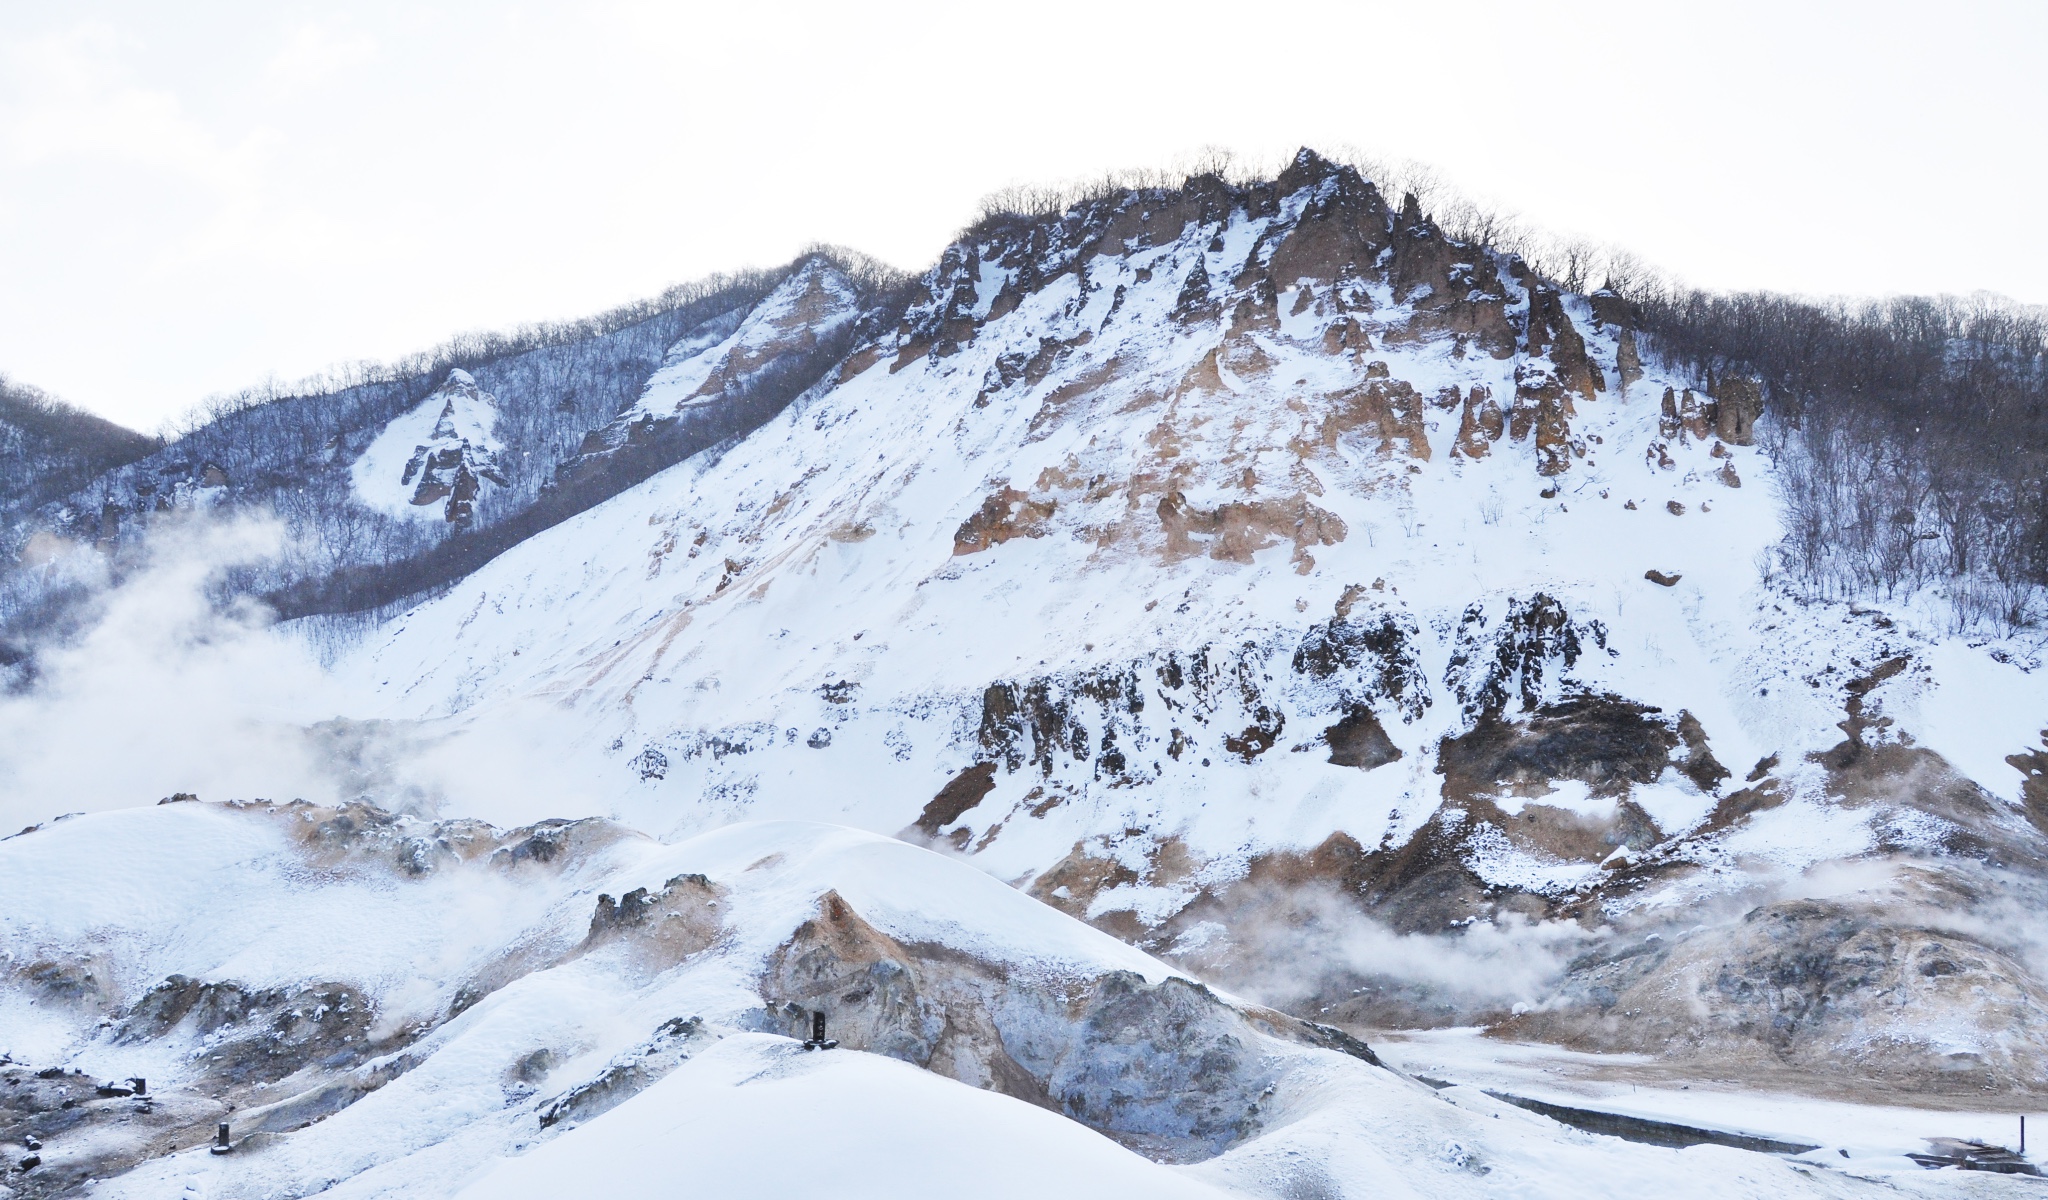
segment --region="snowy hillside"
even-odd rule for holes
[[[1039,1194],[1053,1186],[1084,1196],[1504,1195],[1607,1194],[1833,1196],[1925,1187],[1904,1159],[1865,1161],[1854,1174],[1711,1147],[1679,1151],[1586,1137],[1470,1088],[1439,1091],[1374,1064],[1361,1042],[1225,997],[955,861],[887,839],[819,825],[742,824],[666,846],[601,820],[501,831],[473,822],[429,824],[362,809],[185,803],[77,818],[0,844],[0,944],[11,967],[6,1012],[11,1154],[41,1160],[8,1180],[20,1195],[61,1194],[89,1177],[92,1196],[532,1196],[574,1193],[597,1172],[611,1195],[668,1196],[680,1179],[707,1196]],[[838,1050],[804,1051],[811,1011],[827,1011]],[[231,1151],[206,1153],[225,1121]]]
[[[987,217],[908,290],[829,254],[660,318],[354,397],[295,530],[367,512],[409,537],[306,565],[271,598],[307,620],[179,625],[179,671],[138,721],[160,745],[191,721],[243,755],[234,773],[182,757],[138,807],[58,819],[0,842],[0,1042],[18,1194],[265,1196],[556,1196],[600,1174],[618,1195],[1043,1195],[1162,1196],[1987,1194],[2008,1181],[1913,1166],[1910,1128],[2026,1111],[2048,1088],[2048,680],[2026,644],[1964,632],[1927,602],[1825,603],[1787,587],[1779,548],[1805,519],[1758,379],[1674,362],[1623,295],[1569,292],[1514,255],[1460,241],[1350,169],[1305,152],[1275,181],[1107,191],[1050,214]],[[96,655],[144,644],[167,616],[117,591],[108,634],[49,658],[43,723],[15,722],[40,769],[63,752]],[[268,771],[270,799],[187,791]],[[292,703],[240,681],[271,650]],[[603,395],[580,391],[569,358],[605,362]],[[226,575],[182,567],[193,611]],[[196,1149],[221,1120],[242,1140],[221,1156]],[[803,1050],[818,1012],[838,1050]],[[93,1086],[138,1075],[151,1097]]]
[[[590,809],[671,838],[754,816],[823,819],[934,840],[1053,905],[1268,998],[1363,1021],[1423,1016],[1376,962],[1388,936],[1450,935],[1453,957],[1479,956],[1479,932],[1532,922],[1530,938],[1583,966],[1561,982],[1562,961],[1498,974],[1444,1015],[1540,1007],[1542,1028],[1591,1042],[1842,1065],[1876,1060],[1931,1087],[1967,1077],[2023,1090],[2042,1077],[2044,994],[1999,915],[2035,895],[2045,843],[2005,757],[2037,747],[2045,686],[2021,664],[1873,610],[1792,604],[1758,574],[1780,533],[1771,464],[1748,445],[1755,395],[1735,380],[1713,397],[1665,374],[1608,298],[1558,295],[1511,260],[1449,243],[1415,211],[1392,212],[1358,176],[1307,157],[1273,187],[1130,196],[1049,221],[988,229],[950,251],[901,325],[744,442],[674,469],[522,547],[375,635],[342,669],[387,717],[483,722],[505,698],[540,697],[563,706],[556,752],[595,781]],[[1687,959],[1699,911],[1793,904],[1804,955],[1840,953],[1843,920],[1916,939],[1965,938],[1973,957],[1906,1009],[1780,1029],[1781,984],[1724,1000],[1727,1028],[1691,1016]],[[1614,1027],[1614,997],[1648,991],[1680,1006],[1653,1035]],[[1962,893],[1931,930],[1907,882],[1932,869]],[[1810,877],[1846,860],[1870,865],[1851,880]],[[1773,950],[1743,968],[1781,977]],[[1826,971],[1793,990],[1817,1003]]]

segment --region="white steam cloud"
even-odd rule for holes
[[[94,621],[77,640],[40,647],[38,677],[24,692],[0,698],[0,836],[63,814],[151,804],[181,791],[207,799],[302,799],[327,804],[362,798],[389,809],[479,816],[501,825],[597,811],[566,755],[549,751],[550,714],[511,704],[455,728],[359,719],[358,703],[325,672],[305,642],[277,628],[264,608],[245,600],[222,607],[208,588],[224,572],[274,556],[282,546],[283,528],[272,520],[197,516],[153,530],[145,568],[98,595]]]

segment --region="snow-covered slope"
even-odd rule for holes
[[[809,824],[746,823],[666,846],[598,820],[503,832],[466,821],[433,825],[365,809],[184,803],[75,818],[0,844],[0,950],[7,965],[7,1137],[18,1156],[35,1137],[40,1163],[9,1178],[22,1195],[62,1194],[93,1176],[92,1196],[513,1196],[573,1194],[601,1177],[607,1195],[892,1195],[1264,1196],[1505,1195],[1837,1196],[1873,1192],[1867,1179],[1710,1147],[1676,1151],[1591,1138],[1463,1088],[1442,1093],[1374,1064],[1360,1042],[1228,998],[956,861],[882,837]],[[840,1049],[804,1051],[811,1011],[825,1011]],[[209,1154],[217,1123],[230,1124],[230,1153]]]
[[[1741,379],[1704,393],[1658,365],[1615,297],[1560,295],[1515,260],[1448,241],[1412,204],[1397,213],[1355,174],[1306,155],[1274,185],[1132,193],[1040,221],[993,222],[948,251],[904,321],[748,439],[682,465],[506,556],[372,639],[344,668],[385,716],[480,722],[508,696],[560,703],[560,756],[587,765],[604,813],[671,838],[757,815],[823,819],[935,839],[1067,911],[1264,993],[1360,1020],[1413,1012],[1359,939],[1543,922],[1554,951],[1624,950],[1630,980],[1579,978],[1573,1036],[1614,1038],[1613,997],[1646,987],[1677,1005],[1656,1039],[1727,1053],[1690,1015],[1697,989],[1674,946],[1701,907],[1827,901],[1801,928],[1861,921],[1975,947],[1947,993],[1880,1021],[1890,1067],[1933,1085],[1983,1068],[2002,1087],[2038,1087],[2048,1048],[2010,1018],[2041,1013],[2028,940],[2001,916],[2035,894],[2046,844],[2006,755],[2028,753],[2048,689],[2023,661],[1867,609],[1792,603],[1764,577],[1765,549],[1782,535],[1769,462],[1751,444],[1756,390]],[[1761,951],[1726,1036],[1755,1054],[1854,1060],[1873,1045],[1868,1029],[1782,1021],[1784,963]],[[1562,1004],[1554,968],[1484,980],[1467,1012]],[[1926,870],[1959,891],[1940,918],[1911,894]],[[1850,888],[1808,876],[1849,859],[1874,865]],[[1805,1007],[1829,986],[1817,975],[1791,985]],[[1987,987],[2019,1006],[1981,1005]]]

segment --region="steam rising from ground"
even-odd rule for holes
[[[268,519],[196,517],[162,524],[151,534],[145,568],[99,595],[96,617],[80,638],[39,647],[39,677],[26,692],[0,698],[0,835],[64,814],[150,804],[180,791],[212,800],[263,798],[331,803],[360,798],[388,808],[427,814],[451,806],[504,823],[587,812],[572,782],[536,749],[534,714],[515,708],[460,730],[431,729],[416,724],[354,719],[349,701],[303,642],[274,627],[270,613],[249,601],[220,602],[211,587],[224,573],[278,553],[283,527]]]
[[[1211,941],[1223,928],[1198,926],[1168,952],[1174,957],[1272,1005],[1292,1009],[1312,999],[1345,995],[1397,994],[1403,1004],[1460,1015],[1460,1019],[1541,1001],[1561,978],[1572,959],[1594,941],[1594,933],[1571,921],[1535,921],[1510,913],[1495,922],[1477,921],[1452,933],[1403,933],[1387,926],[1329,888],[1313,885],[1284,889],[1242,909],[1224,941]]]
[[[1399,934],[1371,919],[1354,919],[1333,948],[1348,967],[1363,976],[1385,978],[1437,992],[1469,1004],[1490,1005],[1535,1004],[1565,971],[1568,962],[1590,942],[1587,931],[1574,923],[1562,921],[1532,922],[1510,913],[1498,922],[1476,922],[1457,934]]]

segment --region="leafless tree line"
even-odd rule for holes
[[[2012,632],[2039,622],[2042,588],[2048,584],[2048,313],[1993,297],[1903,297],[1880,301],[1821,301],[1763,293],[1727,295],[1667,288],[1639,293],[1636,303],[1645,334],[1658,353],[1705,384],[1728,372],[1753,375],[1765,382],[1768,420],[1760,426],[1763,443],[1776,461],[1790,529],[1769,564],[1792,586],[1815,597],[1902,600],[1925,594],[1945,600],[1954,628]]]

